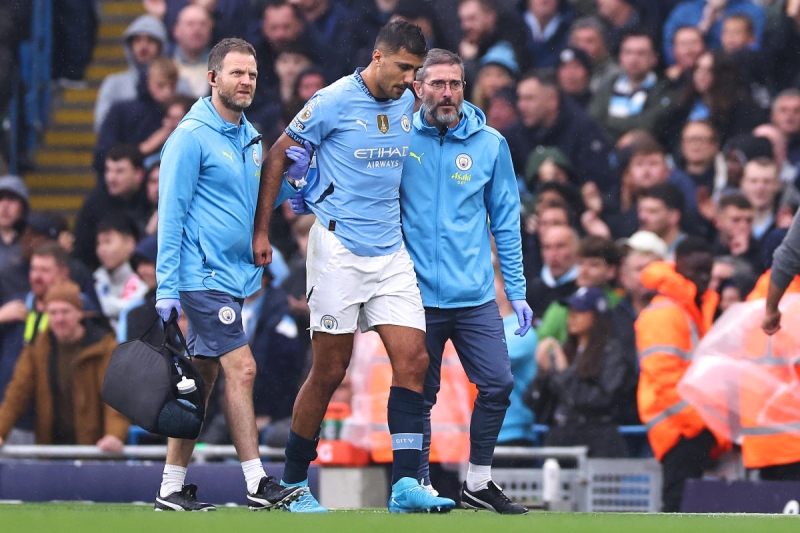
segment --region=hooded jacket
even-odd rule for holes
[[[710,327],[720,297],[713,291],[709,290],[702,296],[702,309],[694,302],[697,291],[696,285],[675,271],[673,263],[656,262],[647,266],[639,276],[643,287],[657,291],[649,306],[642,311],[635,323],[639,360],[641,369],[638,392],[638,402],[640,418],[647,428],[649,440],[655,456],[659,460],[680,441],[681,437],[689,439],[698,436],[707,426],[695,409],[679,396],[677,386],[690,365],[695,347]]]
[[[167,31],[162,21],[151,15],[142,15],[133,21],[123,33],[125,55],[129,66],[128,70],[107,76],[102,82],[95,105],[94,120],[94,126],[95,132],[99,132],[103,122],[111,107],[115,102],[135,99],[137,95],[137,88],[139,81],[139,70],[141,66],[136,63],[132,50],[131,43],[134,36],[142,34],[150,36],[158,40],[160,44],[162,55],[167,49],[168,44]]]
[[[226,122],[213,107],[210,96],[197,101],[162,148],[159,187],[159,212],[157,274],[157,299],[178,298],[178,291],[219,290],[237,298],[244,298],[256,292],[261,286],[262,267],[255,267],[252,250],[253,226],[260,181],[262,156],[261,137],[243,115],[239,126]],[[285,179],[276,201],[277,205],[296,192]]]
[[[72,394],[76,445],[93,445],[105,435],[113,435],[126,442],[129,423],[125,417],[104,403],[100,396],[106,370],[113,351],[117,345],[113,333],[89,321],[85,321],[86,332],[82,341],[82,348],[74,362]],[[58,355],[54,336],[49,331],[38,336],[34,342],[25,348],[20,356],[0,408],[0,436],[6,437],[16,422],[25,412],[32,399],[36,401],[34,429],[37,444],[52,444],[55,413],[54,400],[53,366]]]
[[[522,270],[519,193],[507,143],[497,131],[487,126],[485,116],[480,109],[465,101],[463,105],[463,116],[457,126],[442,133],[425,121],[423,108],[414,115],[408,158],[403,169],[400,190],[401,217],[406,246],[414,262],[424,307],[456,308],[481,305],[495,298],[489,229],[495,239],[508,300],[525,299],[526,288]]]

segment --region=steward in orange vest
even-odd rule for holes
[[[644,286],[657,292],[650,305],[641,312],[635,324],[641,372],[637,397],[640,417],[648,429],[648,437],[656,458],[663,464],[663,512],[677,512],[680,508],[686,478],[700,478],[717,441],[695,409],[678,395],[677,385],[690,365],[694,348],[709,328],[720,297],[708,288],[714,259],[705,240],[690,236],[677,245],[675,264],[660,262],[651,263],[641,273],[640,280]]]

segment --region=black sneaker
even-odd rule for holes
[[[183,485],[182,490],[171,493],[165,497],[161,497],[159,491],[156,498],[154,508],[155,511],[216,511],[216,507],[208,503],[198,502],[196,496],[197,486],[193,484]]]
[[[266,476],[260,480],[258,490],[254,493],[248,493],[247,497],[248,503],[248,508],[253,511],[263,510],[264,509],[268,510],[286,505],[298,499],[305,492],[305,487],[300,486],[286,487],[281,485],[271,476]]]
[[[479,490],[474,492],[467,489],[466,483],[463,484],[461,494],[462,506],[469,509],[482,510],[489,510],[501,514],[527,514],[529,510],[525,507],[510,500],[503,492],[501,488],[492,481],[490,481],[486,489]]]

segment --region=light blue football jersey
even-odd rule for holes
[[[309,183],[304,191],[308,206],[324,226],[333,232],[347,249],[359,256],[384,256],[399,250],[402,243],[399,202],[399,187],[404,161],[408,153],[414,102],[413,93],[408,89],[399,100],[377,100],[370,94],[358,70],[316,93],[284,131],[297,142],[309,141],[315,147],[315,167],[309,173]]]

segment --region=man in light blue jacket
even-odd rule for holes
[[[241,39],[223,39],[210,53],[208,63],[208,81],[212,88],[212,96],[198,100],[167,141],[162,151],[159,187],[159,207],[156,310],[164,321],[185,311],[189,322],[187,342],[209,395],[221,367],[226,377],[225,412],[232,439],[238,453],[247,485],[247,498],[250,509],[259,510],[287,505],[302,495],[304,489],[283,487],[265,473],[258,452],[258,440],[253,405],[253,385],[256,367],[242,324],[241,312],[243,299],[259,290],[263,267],[255,265],[251,249],[254,217],[261,173],[261,137],[245,118],[242,111],[252,103],[257,77],[255,51],[251,45]],[[155,511],[213,511],[213,505],[196,501],[196,486],[183,484],[195,441],[170,438],[162,483],[155,504]],[[303,178],[296,165],[289,168],[276,204],[296,192],[290,180]],[[286,153],[291,158],[301,160],[303,175],[310,159],[304,149],[297,147]]]
[[[518,318],[517,335],[525,335],[530,328],[533,314],[525,300],[526,286],[522,271],[519,192],[508,146],[502,135],[487,125],[482,111],[463,99],[464,67],[460,57],[446,50],[432,49],[428,54],[414,84],[415,91],[422,100],[422,108],[414,115],[409,157],[404,167],[400,190],[400,202],[405,242],[415,266],[426,314],[426,342],[430,363],[425,382],[426,422],[423,444],[423,462],[418,476],[429,486],[427,458],[430,447],[430,413],[440,387],[442,356],[446,340],[452,341],[469,379],[478,389],[470,426],[470,459],[467,478],[462,488],[462,503],[465,507],[489,510],[503,514],[524,514],[528,509],[509,500],[491,479],[491,466],[494,449],[514,384],[501,316],[495,298],[491,234],[494,238],[507,296]]]

